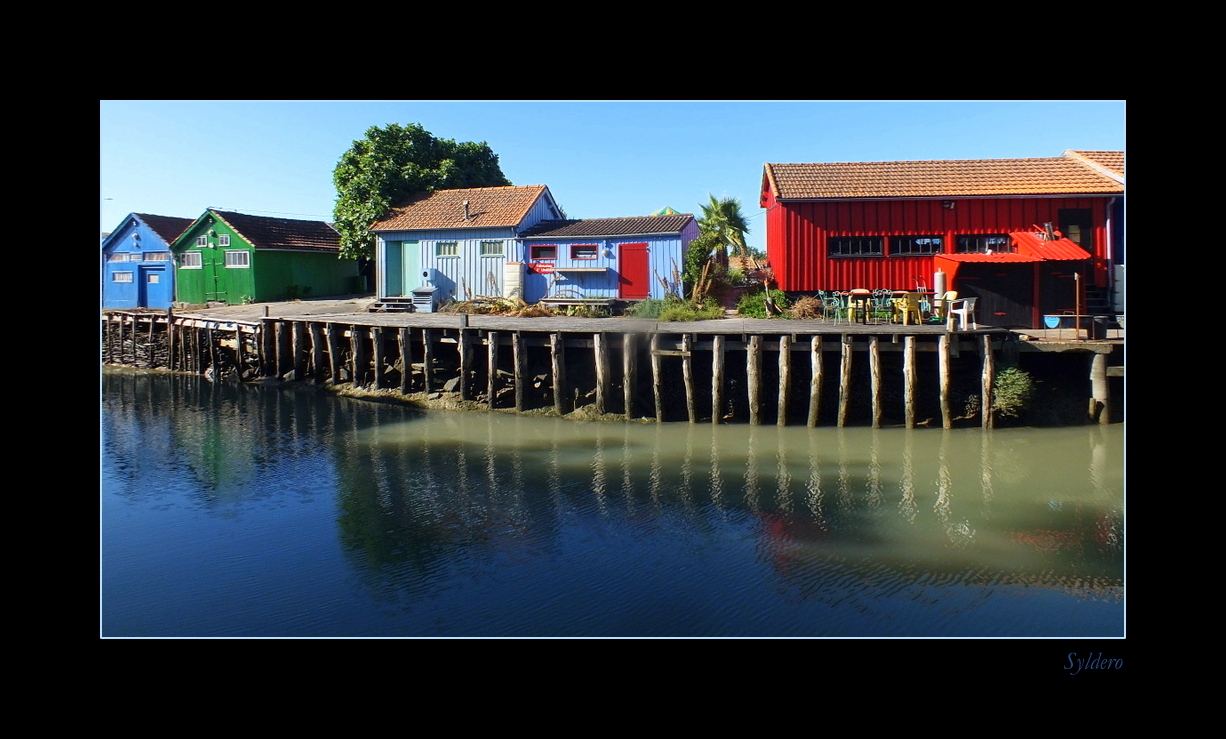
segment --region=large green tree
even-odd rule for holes
[[[341,237],[341,257],[370,258],[373,254],[374,235],[368,230],[371,224],[385,215],[390,207],[419,192],[446,189],[511,185],[500,169],[497,156],[485,142],[457,142],[451,139],[437,138],[418,124],[373,126],[342,155],[333,173],[337,196],[334,212],[335,225]]]

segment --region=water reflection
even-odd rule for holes
[[[300,600],[327,599],[329,615],[256,618],[281,633],[456,635],[1117,635],[1123,624],[1123,428],[901,430],[671,424],[584,423],[492,413],[419,413],[405,408],[255,386],[213,385],[198,378],[104,375],[103,492],[132,507],[153,498],[206,511],[213,519],[283,520],[251,512],[323,499],[331,514],[285,528],[283,547],[327,549],[329,539],[339,544],[338,559],[310,567],[290,560],[269,564],[268,542],[252,533],[226,564],[243,585],[224,584],[238,598],[256,598],[265,577]],[[104,504],[104,602],[111,593],[111,618],[130,624],[138,567],[107,570],[107,535],[138,533],[113,521]],[[193,528],[180,524],[181,547],[217,545],[215,529],[192,545]],[[263,588],[261,608],[278,609]],[[351,603],[354,576],[364,596]],[[194,575],[180,573],[180,585],[189,588]],[[1025,596],[1038,591],[1062,600]]]

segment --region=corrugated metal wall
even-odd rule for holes
[[[999,199],[950,199],[954,208],[946,210],[941,201],[909,201],[792,202],[779,205],[768,197],[763,203],[767,209],[767,251],[781,289],[792,291],[843,290],[858,288],[913,289],[918,279],[930,288],[935,269],[933,256],[826,257],[827,236],[942,235],[946,253],[955,253],[955,236],[963,234],[1007,233],[1050,222],[1058,225],[1058,211],[1063,208],[1088,208],[1093,214],[1095,277],[1098,284],[1107,285],[1105,235],[1105,198]]]

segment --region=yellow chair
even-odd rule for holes
[[[934,297],[934,313],[937,318],[943,320],[947,318],[947,309],[950,302],[957,299],[958,295],[958,291],[948,291]]]
[[[920,293],[914,292],[908,292],[901,297],[893,299],[894,312],[895,320],[899,320],[904,325],[908,325],[913,322],[917,325],[922,324],[922,318],[919,303]]]

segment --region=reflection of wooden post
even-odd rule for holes
[[[841,367],[838,418],[837,425],[841,427],[845,426],[850,396],[853,341],[852,336],[844,333],[841,337]]]
[[[1106,372],[1107,366],[1107,355],[1099,353],[1094,353],[1091,359],[1090,377],[1092,394],[1089,404],[1089,419],[1100,424],[1109,424],[1108,385]]]
[[[554,331],[550,336],[552,371],[552,381],[555,413],[560,416],[568,412],[568,402],[565,372],[565,348],[563,334]]]
[[[820,398],[822,390],[823,376],[822,359],[821,355],[822,349],[822,339],[818,334],[811,338],[810,356],[811,360],[811,374],[809,406],[807,425],[814,428],[819,424],[820,404]]]
[[[623,389],[624,415],[627,420],[633,419],[633,410],[635,395],[635,387],[637,380],[637,371],[634,335],[628,333],[623,335]]]
[[[716,334],[713,339],[712,378],[712,410],[711,423],[717,424],[721,423],[723,412],[724,370],[725,336],[721,334]]]
[[[778,370],[779,374],[779,387],[777,421],[777,425],[782,426],[787,425],[787,410],[789,402],[791,339],[791,335],[781,335],[779,343]]]
[[[747,354],[748,396],[750,413],[750,425],[757,425],[761,423],[760,415],[761,351],[761,336],[755,335],[750,337]]]
[[[515,408],[517,412],[523,412],[525,408],[525,386],[528,380],[526,366],[526,353],[522,331],[515,331],[512,335],[512,341],[514,372],[515,402]]]
[[[495,383],[497,375],[498,361],[498,347],[499,339],[498,332],[490,331],[487,336],[488,379],[487,380],[487,407],[492,410],[495,406]]]
[[[994,371],[994,359],[990,334],[984,334],[982,345],[982,409],[983,413],[982,424],[983,428],[994,428],[995,411],[993,407]]]
[[[873,428],[880,428],[881,423],[881,405],[880,388],[881,384],[879,342],[879,336],[871,335],[869,341],[869,351],[871,386],[872,417],[871,422]]]
[[[949,429],[953,427],[952,417],[949,402],[950,374],[950,339],[948,334],[941,334],[938,340],[939,382],[939,395],[943,421],[943,428]]]
[[[914,335],[909,335],[904,338],[904,384],[905,424],[906,428],[915,428],[916,373],[916,343]],[[948,379],[944,362],[944,354],[942,354],[942,405],[946,405],[944,399],[947,389]],[[948,342],[948,335],[942,335],[940,340]]]
[[[694,401],[694,395],[692,361],[691,355],[693,343],[693,336],[687,333],[682,335],[682,356],[683,376],[686,398],[688,421],[696,424],[696,411]]]
[[[661,372],[659,352],[659,334],[653,333],[650,342],[650,350],[653,388],[653,396],[656,418],[657,422],[663,422],[664,418],[662,401],[661,376]]]

